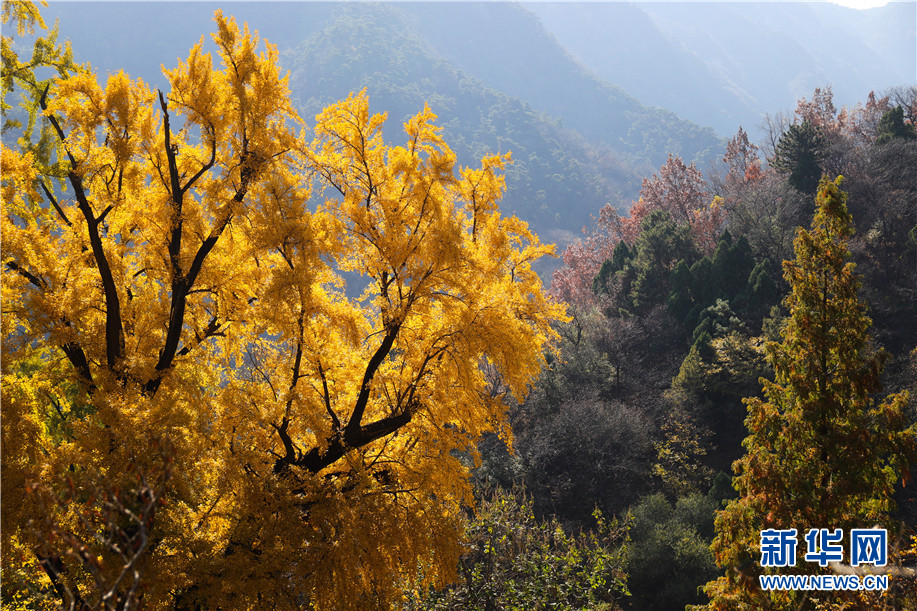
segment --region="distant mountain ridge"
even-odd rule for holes
[[[462,165],[477,165],[483,155],[512,152],[513,163],[507,170],[507,191],[502,208],[529,221],[538,232],[552,240],[565,241],[591,220],[589,216],[607,201],[621,201],[635,194],[640,177],[621,156],[606,148],[603,155],[586,140],[533,109],[527,102],[488,86],[435,53],[426,39],[411,27],[411,18],[400,10],[387,5],[346,5],[320,30],[295,49],[284,54],[284,63],[292,68],[291,83],[294,99],[306,118],[358,88],[367,89],[372,112],[387,112],[386,140],[399,144],[401,124],[428,104],[438,116],[437,124],[444,128],[444,139],[455,151]]]
[[[864,100],[863,78],[898,79],[908,66],[888,68],[875,58],[904,53],[907,24],[888,25],[887,12],[864,12],[868,27],[845,21],[847,13],[812,7],[778,7],[771,4],[685,4],[644,3],[524,4],[499,2],[357,3],[53,2],[43,11],[49,23],[60,17],[62,37],[71,39],[77,61],[89,61],[101,74],[122,69],[158,88],[165,85],[159,66],[173,67],[203,35],[208,44],[214,10],[221,8],[279,47],[281,67],[291,71],[293,94],[307,123],[324,105],[366,87],[373,110],[389,112],[388,140],[399,143],[400,122],[430,104],[462,164],[475,163],[482,155],[512,151],[515,162],[507,172],[506,211],[523,217],[547,240],[566,242],[608,201],[623,211],[637,195],[641,178],[654,172],[671,153],[704,167],[721,157],[724,141],[708,124],[727,137],[763,113],[792,107],[799,95],[810,95],[813,86],[832,84],[841,104]],[[800,41],[810,30],[830,34],[828,43]],[[867,41],[868,28],[891,28],[892,34]],[[787,85],[785,68],[811,64]],[[828,74],[851,74],[851,82],[821,82]],[[910,7],[889,9],[899,18],[909,16]],[[860,51],[866,64],[845,51],[845,47]]]
[[[417,19],[418,29],[436,51],[458,67],[480,79],[489,86],[525,100],[538,110],[563,121],[565,126],[574,128],[590,142],[624,152],[637,164],[649,162],[648,170],[654,170],[664,162],[669,153],[678,155],[689,161],[704,162],[716,156],[723,143],[712,131],[680,118],[670,111],[646,106],[620,87],[598,78],[574,58],[541,23],[537,17],[519,4],[499,2],[470,2],[466,3],[406,3],[399,8]]]
[[[620,86],[643,103],[665,107],[698,124],[713,126],[720,135],[732,135],[740,124],[753,133],[764,114],[793,109],[797,98],[811,95],[815,87],[832,86],[837,105],[853,105],[864,100],[871,90],[877,93],[894,86],[917,84],[917,2],[907,1],[867,10],[856,10],[825,2],[642,2],[524,3],[525,8],[538,16],[546,29],[570,52],[602,79]]]
[[[563,243],[575,236],[607,201],[624,208],[636,197],[641,177],[659,166],[670,152],[698,162],[715,158],[724,143],[710,130],[699,127],[661,109],[645,107],[622,90],[601,81],[578,64],[541,26],[536,17],[515,4],[232,3],[223,7],[279,48],[282,67],[291,71],[293,95],[307,124],[322,107],[366,87],[373,110],[389,112],[388,140],[399,143],[400,122],[430,104],[462,164],[474,164],[485,154],[513,152],[514,162],[508,170],[504,209],[525,219],[546,239]],[[212,15],[219,5],[207,3],[63,3],[49,5],[48,18],[61,20],[61,35],[72,40],[77,61],[88,61],[101,73],[123,69],[157,87],[165,86],[159,65],[170,67],[213,28]],[[474,40],[462,50],[461,35],[466,34]],[[106,36],[98,36],[100,22],[106,24]]]

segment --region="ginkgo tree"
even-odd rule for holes
[[[35,92],[60,156],[57,178],[29,151],[3,146],[3,386],[3,532],[4,596],[107,608],[130,608],[139,601],[152,608],[380,608],[397,599],[406,584],[424,587],[451,579],[460,553],[460,510],[472,504],[467,470],[481,434],[495,431],[509,439],[502,388],[521,398],[544,363],[543,353],[564,310],[546,297],[531,262],[551,252],[517,218],[500,216],[505,156],[486,157],[478,169],[459,168],[427,108],[405,123],[406,144],[392,147],[382,137],[385,115],[372,114],[364,92],[325,108],[309,131],[294,109],[274,48],[217,11],[216,63],[202,40],[173,70],[164,70],[171,90],[158,92],[120,72],[103,84],[89,71],[78,71]]]

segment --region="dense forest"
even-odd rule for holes
[[[214,32],[154,76],[99,71],[32,2],[3,2],[2,603],[12,609],[529,609],[914,609],[917,603],[917,85],[864,91],[858,103],[838,105],[833,86],[818,86],[757,126],[725,138],[660,108],[645,106],[555,47],[574,17],[511,5],[472,5],[461,15],[429,5],[311,6],[309,27],[281,26],[282,52],[228,14],[216,11]],[[469,52],[456,32],[469,32],[478,49],[527,46],[528,60],[512,69]],[[773,576],[801,576],[827,587],[764,587]],[[692,79],[713,78],[695,64]],[[264,9],[282,23],[281,7]]]
[[[476,473],[482,490],[514,490],[534,515],[561,521],[571,533],[601,528],[594,512],[627,520],[628,544],[616,544],[630,596],[611,595],[625,609],[678,609],[709,600],[698,586],[714,597],[710,608],[907,608],[915,604],[913,578],[893,581],[897,589],[886,598],[806,597],[767,600],[741,580],[754,577],[758,530],[791,522],[801,526],[886,524],[899,542],[899,562],[913,566],[917,499],[906,484],[913,475],[915,409],[905,399],[915,391],[917,349],[915,187],[914,88],[871,97],[854,109],[835,109],[829,89],[800,100],[793,121],[758,147],[741,130],[728,143],[722,173],[707,176],[674,157],[647,180],[627,217],[606,208],[587,236],[564,252],[564,267],[554,274],[552,290],[570,306],[573,320],[561,327],[560,351],[526,400],[511,409],[516,454],[495,439],[484,445],[484,461]],[[789,443],[795,405],[809,418],[828,406],[808,407],[806,401],[833,403],[827,425]],[[807,238],[819,230],[835,261],[809,260]],[[808,385],[821,369],[836,386],[815,400]],[[833,493],[818,481],[826,473],[846,475],[850,489]],[[820,445],[832,458],[791,468]],[[836,363],[812,363],[806,352],[827,343],[823,351]],[[750,511],[751,526],[729,521],[741,508]],[[849,301],[815,314],[820,299]],[[496,579],[515,580],[515,559]],[[844,288],[816,284],[820,277],[849,284]],[[831,204],[837,206],[835,225],[824,228]],[[888,395],[894,397],[891,411],[873,404]],[[784,502],[799,505],[792,511],[766,508]],[[758,461],[773,462],[768,481]],[[761,405],[773,405],[765,425]],[[824,176],[844,176],[835,183],[818,181]],[[812,326],[830,316],[817,333]]]

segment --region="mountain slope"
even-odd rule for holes
[[[734,134],[740,124],[753,131],[765,113],[793,108],[798,97],[811,95],[815,87],[832,86],[838,105],[852,105],[865,99],[869,92],[917,82],[917,3],[896,1],[880,8],[858,11],[827,3],[805,2],[644,2],[634,3],[528,3],[523,5],[539,17],[547,30],[600,77],[623,88],[645,103],[663,106],[688,119],[713,126],[720,134]]]
[[[287,54],[284,62],[292,68],[291,86],[297,103],[306,118],[353,91],[366,88],[373,111],[388,113],[386,139],[398,143],[400,124],[428,103],[444,129],[444,138],[456,152],[461,164],[477,164],[484,154],[512,152],[514,163],[507,169],[507,192],[502,208],[529,221],[539,233],[551,239],[564,241],[590,221],[590,216],[607,201],[630,201],[639,185],[638,175],[617,155],[606,149],[602,154],[581,137],[535,111],[528,103],[489,87],[438,56],[412,28],[410,19],[393,6],[342,6],[336,18],[296,50]]]
[[[575,59],[541,23],[537,17],[518,4],[501,2],[469,3],[406,3],[398,7],[417,19],[417,29],[437,52],[463,70],[474,75],[489,86],[525,100],[538,110],[563,120],[565,126],[578,130],[588,141],[625,152],[636,164],[647,164],[645,169],[654,170],[664,162],[669,153],[680,155],[688,161],[705,161],[715,156],[723,145],[712,131],[679,118],[672,112],[644,105],[623,89],[602,81]]]

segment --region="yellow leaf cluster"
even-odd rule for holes
[[[56,82],[42,112],[64,148],[69,197],[54,187],[31,157],[3,146],[3,563],[44,571],[44,594],[90,604],[104,593],[122,602],[136,595],[131,578],[116,579],[115,566],[136,569],[146,603],[152,607],[301,608],[375,608],[389,605],[418,573],[430,584],[452,578],[459,552],[460,510],[472,504],[464,457],[475,455],[475,442],[487,431],[509,435],[502,398],[492,392],[494,371],[519,399],[541,369],[553,322],[564,317],[562,308],[547,298],[531,263],[552,251],[515,218],[501,216],[498,207],[508,155],[485,157],[479,169],[459,168],[428,107],[405,123],[406,144],[392,147],[382,137],[385,115],[371,114],[365,91],[330,106],[316,117],[311,137],[294,109],[273,48],[217,11],[216,66],[202,39],[167,77],[172,88],[166,95],[118,72],[102,84],[88,71]],[[155,473],[167,487],[146,524],[122,525],[150,508]],[[137,554],[113,542],[129,535]],[[30,559],[18,553],[28,545],[39,551]],[[4,582],[19,593],[26,585]]]

